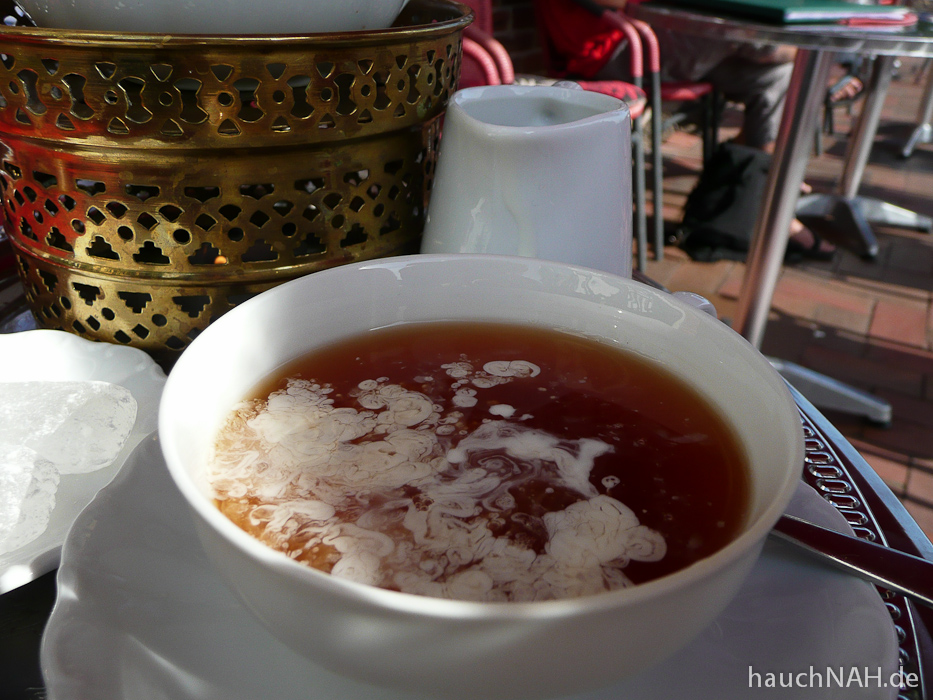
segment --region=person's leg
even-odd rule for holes
[[[696,39],[661,30],[657,32],[661,50],[663,78],[669,80],[707,80],[728,97],[745,105],[745,114],[741,142],[771,152],[777,136],[786,92],[790,81],[793,55],[770,49],[766,49],[758,54],[750,55],[745,48],[729,42],[704,39],[701,46],[697,44]],[[802,256],[822,259],[833,254],[834,247],[822,241],[795,219],[791,227],[791,238],[802,250]],[[591,79],[599,80],[630,80],[629,59],[626,47],[617,53],[601,71]]]
[[[681,34],[662,29],[655,30],[659,44],[662,79],[676,81],[697,81],[703,79],[703,75],[725,59],[740,50],[740,45],[733,42],[718,41]],[[631,80],[629,48],[627,42],[623,42],[609,61],[599,72],[590,78],[594,80]]]
[[[729,99],[742,103],[745,107],[742,141],[747,145],[768,150],[776,138],[785,96],[790,80],[793,54],[780,47],[754,47],[680,34],[659,28],[656,32],[660,47],[662,78],[666,80],[707,80]],[[615,55],[593,79],[602,80],[615,79],[630,80],[628,51],[626,46]]]
[[[783,111],[784,103],[793,68],[793,52],[766,49],[760,53],[749,52],[748,47],[725,59],[704,77],[730,99],[744,104],[745,110],[742,131],[738,140],[746,145],[771,152],[775,143]],[[789,247],[794,257],[822,261],[831,259],[835,251],[835,247],[822,240],[795,218],[790,225]]]
[[[793,67],[792,62],[764,63],[755,61],[737,54],[726,59],[707,73],[706,78],[729,99],[742,103],[745,109],[743,121],[742,140],[747,146],[770,150],[776,138]]]

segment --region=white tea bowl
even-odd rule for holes
[[[767,535],[793,495],[802,470],[803,436],[798,413],[786,385],[755,348],[711,316],[642,283],[585,268],[528,258],[480,255],[417,255],[345,265],[291,281],[245,302],[208,327],[181,356],[169,376],[160,406],[159,435],[168,469],[191,510],[202,545],[214,567],[264,626],[286,645],[328,669],[360,681],[435,697],[469,699],[554,697],[601,687],[651,668],[688,643],[726,608],[756,561]],[[527,603],[485,603],[430,598],[371,587],[314,570],[257,541],[225,517],[213,504],[205,470],[216,434],[233,406],[282,365],[315,349],[378,327],[437,320],[494,321],[550,328],[589,337],[646,358],[694,387],[730,425],[747,457],[750,491],[746,520],[739,534],[720,551],[668,576],[620,590],[579,598]]]
[[[271,34],[304,34],[385,29],[394,22],[407,0],[273,0],[258,6],[244,0],[16,0],[38,26],[57,29],[148,33],[230,35]]]

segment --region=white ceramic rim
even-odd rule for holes
[[[533,131],[534,133],[546,135],[549,131],[565,129],[574,125],[605,118],[606,113],[617,112],[620,119],[630,120],[630,110],[625,102],[613,96],[586,90],[554,85],[498,85],[494,86],[478,86],[458,90],[452,95],[448,104],[448,110],[455,106],[459,108],[464,122],[472,129],[488,134],[505,134],[513,136],[517,133]],[[519,98],[526,99],[531,97],[552,100],[563,103],[567,103],[593,110],[592,116],[551,125],[519,126],[496,124],[476,118],[467,111],[468,105],[482,100]]]
[[[348,274],[355,269],[433,263],[447,259],[481,262],[503,261],[528,267],[554,267],[611,279],[624,286],[636,285],[640,292],[661,298],[680,307],[703,324],[710,324],[729,337],[728,341],[745,360],[760,367],[761,376],[774,391],[773,400],[783,405],[784,426],[775,425],[774,430],[787,430],[788,439],[794,440],[794,468],[788,469],[775,497],[756,519],[747,524],[743,533],[717,552],[669,575],[630,587],[583,597],[531,602],[479,602],[436,598],[388,590],[335,577],[297,562],[252,537],[223,515],[210,501],[180,461],[181,448],[163,427],[170,421],[169,406],[175,393],[184,391],[177,373],[170,373],[163,393],[159,418],[159,436],[169,473],[185,499],[203,521],[232,545],[280,575],[326,590],[337,597],[370,602],[376,606],[421,618],[458,619],[519,620],[525,618],[558,618],[634,605],[643,600],[671,594],[726,569],[761,544],[789,503],[799,483],[803,467],[804,445],[802,428],[797,407],[784,381],[760,352],[718,320],[666,293],[642,283],[588,268],[534,259],[499,255],[465,254],[424,255],[420,254],[349,264],[314,273],[273,288],[231,310],[208,328],[188,346],[176,365],[184,363],[186,355],[195,354],[219,326],[233,323],[254,304],[267,303],[290,285],[306,284],[310,277],[325,282],[329,276]]]
[[[320,31],[258,32],[219,33],[213,32],[193,31],[165,33],[142,29],[121,31],[94,29],[67,29],[68,34],[77,39],[125,46],[128,38],[132,41],[152,40],[167,46],[195,42],[199,43],[223,44],[234,43],[238,46],[256,44],[258,48],[263,47],[268,48],[270,42],[288,44],[297,42],[328,43],[338,43],[347,42],[373,44],[385,43],[386,38],[395,39],[402,35],[418,31],[431,31],[435,28],[444,29],[441,25],[448,25],[453,29],[472,12],[471,8],[458,0],[443,0],[451,3],[464,12],[461,16],[440,20],[435,23],[409,25],[402,27],[391,26],[411,0],[404,0],[400,5],[395,18],[387,27],[348,29],[331,32]],[[17,25],[5,28],[17,32],[22,30],[42,40],[49,34],[56,41],[63,28],[46,25],[38,26]],[[27,7],[20,7],[34,23],[36,12],[30,12]]]

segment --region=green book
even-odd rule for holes
[[[689,7],[713,13],[724,13],[776,24],[808,24],[826,22],[836,22],[847,19],[890,21],[902,19],[910,13],[910,7],[883,5],[866,5],[840,0],[663,0],[667,5]]]

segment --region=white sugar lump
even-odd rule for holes
[[[135,423],[137,406],[132,394],[121,386],[99,381],[27,382],[0,383],[0,555],[16,550],[39,537],[48,527],[60,476],[87,474],[111,465],[120,453]]]
[[[55,504],[55,494],[59,481],[59,474],[54,465],[29,448],[0,443],[0,514],[0,555],[12,552],[34,540],[46,530]]]
[[[137,408],[135,400],[127,389],[107,382],[86,381],[82,382],[25,382],[0,384],[0,442],[29,447],[54,464],[61,474],[85,474],[105,467],[114,461],[125,443],[135,422]]]

